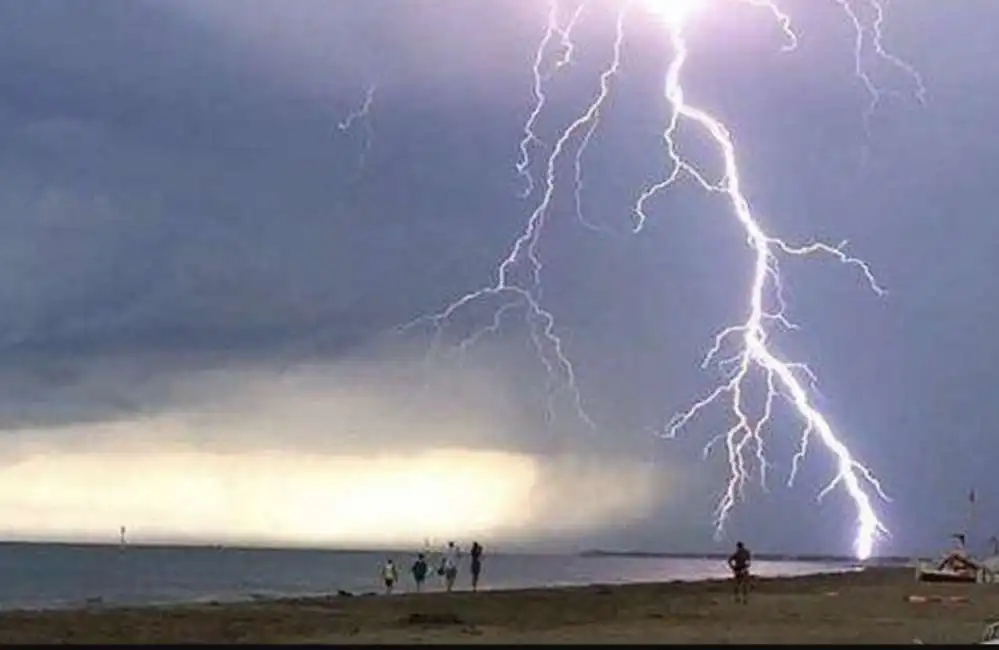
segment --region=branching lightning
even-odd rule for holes
[[[921,77],[913,67],[884,48],[882,27],[884,20],[884,9],[881,3],[876,0],[867,0],[863,3],[875,14],[873,19],[867,27],[850,0],[835,0],[850,20],[855,31],[854,54],[854,74],[862,83],[869,97],[868,105],[863,114],[863,121],[865,132],[870,137],[870,121],[886,94],[897,94],[895,90],[879,88],[865,69],[864,62],[865,45],[869,47],[877,57],[905,73],[915,85],[914,97],[921,104],[925,104],[927,91]]]
[[[608,102],[612,84],[620,68],[626,21],[637,3],[664,25],[673,54],[667,65],[663,93],[671,111],[662,138],[670,169],[662,180],[640,193],[634,207],[634,232],[640,232],[648,219],[648,202],[677,182],[691,179],[708,192],[722,196],[745,235],[754,262],[749,276],[745,321],[718,332],[702,366],[716,363],[724,377],[721,384],[668,423],[662,435],[673,438],[709,407],[726,401],[734,423],[705,446],[706,456],[717,442],[725,441],[730,474],[716,510],[716,530],[721,533],[750,476],[750,453],[765,485],[768,465],[763,438],[778,397],[785,399],[804,426],[788,482],[792,483],[811,440],[819,441],[835,463],[836,472],[818,498],[841,486],[854,504],[858,518],[854,547],[858,558],[870,557],[877,537],[887,532],[874,510],[873,496],[888,500],[875,477],[853,455],[812,400],[815,376],[808,366],[780,358],[768,344],[773,332],[797,328],[787,317],[779,272],[779,257],[823,255],[853,268],[875,293],[884,294],[867,264],[838,247],[819,242],[792,245],[766,232],[744,194],[733,136],[719,119],[686,101],[681,79],[690,54],[685,28],[692,12],[712,0],[623,0],[617,12],[611,60],[600,76],[596,97],[551,145],[540,184],[530,174],[532,148],[544,144],[534,131],[547,102],[546,83],[573,58],[572,32],[588,4],[581,1],[566,20],[553,0],[532,69],[534,105],[523,128],[516,171],[526,181],[525,198],[537,194],[539,199],[525,227],[499,265],[494,284],[465,295],[435,315],[423,316],[404,327],[427,322],[434,328],[433,350],[439,345],[445,327],[458,311],[487,298],[500,304],[491,324],[462,339],[457,349],[464,350],[489,333],[497,331],[505,314],[522,309],[539,356],[552,378],[572,393],[579,418],[593,426],[582,405],[573,369],[555,329],[555,320],[538,299],[542,266],[537,247],[552,202],[561,161],[576,144],[572,160],[577,217],[583,223],[581,194],[583,156]],[[879,0],[830,0],[840,6],[855,29],[854,72],[871,98],[864,112],[865,130],[884,93],[874,82],[863,64],[867,52],[907,74],[914,83],[916,101],[925,102],[926,89],[916,70],[883,47],[882,27],[884,12]],[[674,137],[682,122],[697,127],[715,146],[724,163],[720,180],[713,180],[682,155]],[[717,5],[744,5],[768,11],[784,34],[784,51],[793,51],[799,42],[790,17],[771,0],[714,0]],[[754,419],[748,412],[746,387],[753,378],[761,378],[767,388],[760,415]],[[546,65],[547,54],[557,42],[560,52],[554,63]],[[864,4],[874,17],[866,21],[854,6]]]
[[[376,84],[371,84],[367,88],[361,105],[336,124],[336,130],[341,133],[347,133],[353,130],[358,125],[362,132],[362,141],[357,166],[357,173],[361,173],[366,165],[368,155],[372,145],[374,133],[371,121],[371,112],[377,89]]]
[[[531,161],[530,154],[531,146],[543,144],[534,131],[538,119],[541,115],[547,100],[545,89],[545,83],[564,66],[571,64],[574,47],[572,33],[585,8],[585,3],[580,3],[565,25],[560,24],[559,7],[558,2],[552,2],[549,9],[547,26],[535,56],[532,69],[534,81],[532,87],[534,105],[523,128],[523,136],[519,145],[520,157],[516,166],[517,172],[525,183],[523,198],[530,197],[535,187],[534,181],[529,171]],[[547,73],[544,69],[545,55],[557,36],[561,52]]]

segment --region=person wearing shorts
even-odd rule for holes
[[[734,587],[734,594],[736,602],[748,603],[748,596],[750,576],[751,554],[745,546],[740,540],[736,545],[736,550],[728,559],[727,563],[733,573]]]
[[[420,553],[411,568],[411,572],[414,579],[417,592],[421,592],[425,580],[428,573],[428,565],[424,554]]]
[[[398,572],[396,567],[391,559],[387,559],[381,570],[385,590],[385,594],[389,595],[393,592],[394,586],[398,579]]]
[[[455,542],[450,541],[446,550],[441,568],[441,572],[445,581],[446,592],[452,592],[458,573],[459,550]]]
[[[470,552],[471,562],[471,570],[472,590],[477,592],[477,590],[482,568],[482,561],[483,547],[477,542],[474,541]]]

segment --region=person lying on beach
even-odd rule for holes
[[[426,578],[429,569],[428,564],[423,553],[420,553],[411,568],[411,572],[414,579],[417,592],[421,592],[423,584]]]
[[[389,595],[393,592],[394,586],[398,579],[398,572],[396,567],[391,559],[387,559],[381,570],[383,580],[385,588],[385,594]]]
[[[736,550],[728,559],[727,563],[733,573],[734,583],[734,593],[736,602],[748,603],[748,596],[750,575],[751,555],[748,549],[744,545],[740,540],[736,545]]]

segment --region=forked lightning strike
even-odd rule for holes
[[[666,432],[671,438],[704,409],[725,395],[730,395],[735,423],[724,435],[730,466],[730,479],[718,506],[718,530],[722,528],[729,512],[739,498],[748,475],[745,458],[746,447],[753,445],[764,481],[766,464],[761,430],[769,423],[775,396],[786,395],[805,423],[805,436],[816,434],[834,456],[838,472],[823,494],[842,482],[857,509],[859,524],[855,545],[856,555],[867,558],[871,553],[875,536],[884,530],[873,508],[870,497],[863,487],[865,482],[883,495],[878,484],[866,469],[855,460],[821,413],[814,408],[795,370],[802,366],[779,359],[768,346],[769,325],[789,325],[784,316],[775,251],[798,255],[820,252],[831,254],[841,262],[856,265],[876,291],[881,291],[866,265],[859,260],[849,257],[839,249],[818,243],[795,248],[766,234],[756,220],[742,191],[734,144],[726,127],[710,114],[687,103],[679,80],[688,56],[688,47],[683,34],[682,23],[671,23],[669,30],[675,54],[666,76],[665,95],[673,110],[673,117],[664,135],[673,170],[667,179],[642,195],[636,212],[639,216],[638,230],[646,220],[641,204],[685,174],[694,179],[707,190],[725,194],[755,256],[749,299],[749,315],[743,324],[725,329],[717,337],[705,360],[706,365],[720,352],[728,339],[739,337],[739,351],[734,358],[738,368],[730,378],[671,422]],[[681,119],[695,122],[717,145],[725,162],[721,182],[713,183],[677,153],[674,136]],[[754,368],[764,372],[767,389],[762,415],[753,423],[746,412],[743,395],[746,382]],[[770,286],[776,291],[777,312],[766,312],[765,302]]]
[[[854,56],[854,74],[862,83],[869,97],[868,105],[863,114],[863,124],[866,135],[870,136],[870,122],[881,102],[886,94],[895,94],[895,91],[882,89],[876,84],[866,70],[863,62],[865,47],[868,43],[875,55],[908,75],[915,87],[914,95],[919,104],[925,104],[927,91],[919,74],[912,66],[886,50],[883,44],[882,26],[884,19],[884,10],[882,4],[876,0],[866,0],[865,4],[875,15],[869,27],[865,29],[864,22],[854,7],[854,3],[849,0],[835,0],[851,21],[855,31]],[[868,28],[871,36],[866,39]]]
[[[754,260],[748,288],[746,321],[720,331],[704,360],[704,368],[715,361],[726,377],[722,384],[669,423],[663,436],[674,437],[709,406],[728,398],[734,425],[707,444],[705,454],[721,439],[726,443],[730,475],[716,511],[717,530],[720,534],[750,475],[747,456],[752,451],[765,484],[767,464],[762,431],[770,422],[777,396],[786,399],[803,423],[803,434],[791,468],[791,483],[812,438],[817,438],[831,455],[838,470],[818,498],[841,486],[857,508],[857,527],[854,545],[858,558],[869,558],[878,535],[886,532],[875,511],[871,495],[887,498],[874,476],[858,462],[812,402],[806,385],[814,385],[815,376],[806,365],[780,359],[767,344],[773,332],[796,328],[786,316],[777,256],[808,256],[819,252],[856,269],[876,293],[883,293],[867,265],[838,246],[816,243],[793,246],[767,233],[758,222],[742,190],[734,140],[725,125],[709,113],[686,102],[681,80],[690,53],[684,29],[692,12],[708,4],[730,7],[745,5],[768,11],[784,34],[783,51],[794,50],[798,42],[791,17],[769,0],[642,0],[644,8],[664,24],[674,53],[666,68],[664,96],[672,111],[662,138],[671,169],[664,179],[641,193],[634,207],[634,232],[640,232],[647,220],[647,202],[676,182],[691,178],[707,191],[724,196],[744,232]],[[572,366],[554,329],[554,318],[537,299],[542,266],[537,247],[554,194],[559,163],[573,141],[578,141],[573,162],[577,219],[583,222],[580,197],[582,157],[599,122],[621,62],[625,20],[638,0],[623,0],[617,14],[612,60],[600,77],[596,99],[555,139],[545,165],[544,179],[537,205],[506,258],[499,263],[495,284],[463,296],[438,314],[422,317],[407,326],[429,321],[435,329],[433,347],[438,344],[445,325],[457,311],[483,298],[504,299],[491,324],[464,338],[458,348],[463,350],[486,334],[498,330],[503,315],[514,309],[524,309],[532,339],[550,377],[559,378],[574,396],[579,418],[593,425],[583,409]],[[525,124],[516,169],[527,182],[525,198],[537,189],[530,172],[530,148],[543,142],[533,131],[546,103],[545,83],[562,67],[571,62],[573,29],[588,4],[581,1],[567,20],[560,16],[558,1],[551,2],[548,23],[533,64],[534,105]],[[854,71],[871,99],[864,113],[865,130],[883,94],[862,65],[866,50],[906,73],[914,81],[916,100],[924,103],[927,92],[916,70],[884,49],[881,28],[885,13],[877,0],[831,0],[842,8],[855,29]],[[715,144],[724,162],[720,181],[713,181],[680,153],[674,137],[682,121],[695,125]],[[768,388],[760,416],[754,420],[747,412],[744,392],[751,377],[761,377]],[[557,38],[561,51],[550,71],[545,70],[546,55]],[[854,7],[863,2],[874,15],[866,22]],[[512,275],[526,261],[530,274],[519,282]],[[735,342],[735,353],[718,361],[724,349]]]
[[[522,197],[527,198],[533,193],[535,186],[533,178],[529,171],[531,146],[543,144],[534,132],[534,128],[544,109],[547,99],[544,83],[548,80],[564,66],[571,63],[574,47],[572,32],[585,7],[584,3],[579,4],[565,26],[560,23],[559,6],[557,2],[551,2],[546,29],[536,53],[532,69],[534,82],[532,88],[535,103],[523,128],[523,136],[519,144],[520,156],[516,166],[517,172],[526,181]],[[554,61],[551,71],[544,72],[545,55],[557,35],[561,55]]]
[[[377,88],[376,84],[372,84],[367,87],[363,101],[359,108],[352,111],[335,126],[339,133],[348,133],[354,128],[356,124],[360,124],[363,132],[361,146],[357,166],[357,173],[362,172],[367,161],[367,157],[370,152],[374,134],[370,119]]]

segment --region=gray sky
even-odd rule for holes
[[[596,431],[585,429],[561,400],[553,424],[545,423],[546,375],[519,315],[466,355],[425,359],[427,337],[390,335],[392,328],[489,283],[539,197],[520,198],[516,148],[531,105],[531,62],[544,27],[546,3],[445,0],[170,0],[11,0],[0,4],[0,308],[0,416],[12,447],[81,463],[79,451],[115,449],[141,439],[141,453],[157,462],[167,438],[199,453],[279,449],[300,459],[359,455],[358,476],[372,457],[455,447],[525,454],[545,468],[528,505],[538,516],[509,527],[510,541],[547,537],[552,529],[571,530],[576,544],[687,550],[712,547],[712,509],[727,472],[721,448],[703,463],[700,448],[726,425],[723,409],[697,422],[679,440],[660,441],[651,432],[712,387],[719,375],[699,365],[715,331],[744,317],[750,267],[742,234],[725,203],[685,182],[655,202],[645,231],[627,235],[636,193],[664,173],[660,134],[668,118],[661,82],[671,53],[663,26],[638,15],[629,21],[622,73],[585,160],[584,210],[608,235],[584,228],[573,215],[571,165],[564,168],[542,240],[544,304],[554,314]],[[994,183],[988,172],[999,160],[990,122],[999,111],[999,84],[989,67],[999,35],[999,6],[973,0],[886,2],[885,45],[920,71],[929,93],[925,107],[912,102],[910,80],[871,56],[864,59],[879,86],[901,91],[886,97],[864,132],[866,94],[853,73],[853,28],[834,2],[781,2],[794,19],[800,48],[782,54],[780,31],[767,12],[716,0],[689,28],[691,55],[684,83],[689,99],[726,121],[736,142],[747,194],[768,230],[794,241],[847,239],[889,292],[881,298],[866,289],[857,273],[822,259],[782,261],[790,314],[802,329],[773,339],[781,354],[811,364],[820,380],[816,403],[893,499],[876,507],[892,535],[878,549],[901,554],[937,546],[964,524],[968,489],[978,490],[977,535],[999,533],[999,478],[989,471],[999,342],[987,329],[996,317]],[[854,510],[840,492],[814,502],[834,468],[817,443],[792,489],[784,486],[799,433],[798,422],[785,409],[766,432],[772,464],[768,492],[753,484],[729,521],[729,533],[765,549],[847,552],[852,541]],[[589,101],[610,51],[615,3],[595,3],[578,28],[575,64],[555,79],[537,131],[546,145]],[[25,503],[10,477],[0,485],[8,535],[117,529],[117,519],[18,524]],[[378,85],[368,122],[344,133],[335,126],[360,104],[371,83]],[[447,339],[491,322],[490,303],[461,312]],[[218,535],[182,514],[161,536]],[[718,163],[701,139],[688,149],[710,168]],[[620,497],[590,512],[586,503],[616,490]],[[151,493],[157,508],[185,508]],[[243,491],[253,478],[239,478],[226,489]],[[572,529],[570,510],[588,523]]]

